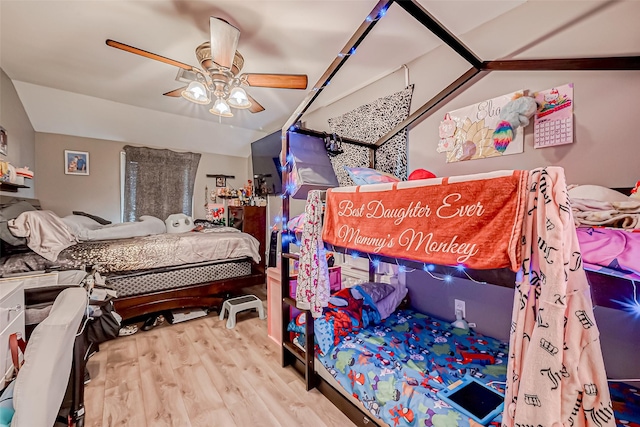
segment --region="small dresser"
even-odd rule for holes
[[[228,206],[228,225],[251,235],[257,239],[259,243],[259,252],[261,259],[257,266],[262,274],[265,272],[266,258],[266,236],[267,232],[266,215],[266,207],[250,206]]]

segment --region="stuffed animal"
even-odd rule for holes
[[[528,126],[529,120],[537,110],[537,104],[534,98],[527,96],[521,96],[506,104],[501,110],[499,116],[501,120],[496,127],[493,136],[494,146],[500,153],[504,152],[509,144],[515,137],[517,126]]]
[[[192,218],[182,213],[170,215],[165,221],[167,233],[182,233],[191,231],[195,227],[194,222]]]
[[[431,172],[424,169],[416,169],[408,176],[408,180],[416,180],[434,178],[437,176]]]

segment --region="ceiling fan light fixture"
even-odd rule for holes
[[[248,108],[252,106],[252,104],[249,100],[247,95],[244,89],[239,87],[234,87],[231,91],[228,97],[227,102],[229,106],[239,109],[244,109]]]
[[[215,115],[223,117],[233,117],[233,113],[231,111],[229,106],[225,100],[221,98],[217,98],[209,112]]]
[[[189,85],[186,90],[182,91],[181,95],[186,99],[197,104],[205,105],[211,102],[207,94],[207,90],[203,84],[196,81],[192,81]]]

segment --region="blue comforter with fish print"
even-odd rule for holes
[[[326,354],[319,357],[324,366],[349,394],[353,395],[375,416],[391,426],[428,426],[445,427],[470,426],[469,419],[436,397],[436,392],[466,375],[470,375],[485,383],[506,381],[507,355],[508,344],[471,331],[453,328],[449,323],[408,310],[399,310],[380,324],[367,327],[345,337]],[[504,393],[503,384],[493,384],[495,388]],[[470,355],[484,357],[484,361],[466,357]]]

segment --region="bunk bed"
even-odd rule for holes
[[[471,68],[375,143],[370,145],[370,159],[375,158],[376,150],[401,131],[410,129],[442,103],[451,99],[479,78],[491,71],[510,70],[640,70],[640,56],[625,57],[482,61],[454,35],[435,19],[415,0],[382,1],[378,2],[313,88],[282,128],[282,163],[286,165],[289,152],[289,132],[295,132],[299,121],[326,86],[388,9],[395,3],[407,12],[444,42],[470,64]],[[379,408],[372,409],[371,394],[356,393],[362,398],[360,404],[339,391],[341,387],[330,380],[344,374],[352,387],[361,384],[356,380],[358,372],[337,374],[335,366],[329,376],[317,376],[316,361],[314,346],[314,321],[305,322],[302,329],[305,339],[302,348],[293,342],[288,330],[291,308],[296,307],[296,300],[285,296],[282,303],[282,320],[283,342],[282,367],[292,366],[300,371],[305,380],[307,389],[317,388],[324,394],[358,425],[364,426],[375,420],[372,416]],[[470,257],[466,259],[469,268],[462,269],[454,268],[462,262],[455,258],[423,256],[425,254],[388,252],[379,248],[383,242],[369,242],[374,244],[370,251],[376,256],[370,259],[370,277],[373,281],[374,263],[390,261],[411,268],[423,268],[433,274],[444,271],[449,275],[472,276],[478,281],[515,288],[522,304],[526,304],[521,291],[514,283],[520,265],[511,235],[502,244],[504,249],[502,263],[483,263],[481,257],[474,259]],[[623,286],[626,292],[630,291],[629,281],[619,277],[614,278],[601,272],[589,271],[593,299],[600,305],[613,306],[611,300],[612,293],[618,295]],[[289,295],[289,259],[296,259],[297,255],[290,253],[291,238],[282,238],[282,295]],[[347,252],[364,251],[360,248],[355,249],[344,241],[344,234],[334,233],[335,229],[324,233],[325,240],[330,240],[330,249]],[[635,391],[615,386],[612,394],[618,406],[616,410],[621,410],[619,401],[630,402],[629,398]],[[602,412],[589,412],[603,425],[610,423],[613,418],[608,408],[601,408]],[[406,407],[396,407],[394,424],[403,423],[402,414],[406,413]],[[283,196],[283,218],[289,218],[289,194]],[[282,178],[286,183],[292,170],[285,167]],[[398,316],[408,317],[406,312],[399,312],[391,321],[399,321]],[[283,220],[283,236],[291,235]],[[366,337],[355,335],[350,339],[364,341]],[[328,193],[338,194],[342,191],[356,191],[351,188]],[[524,214],[514,207],[515,217]],[[312,312],[306,309],[305,316],[310,319]],[[536,407],[536,401],[531,397],[531,406]],[[508,395],[507,408],[513,397]],[[397,188],[389,188],[390,192],[397,192]],[[344,355],[339,358],[344,367]],[[579,259],[573,259],[574,263],[580,263]],[[406,426],[412,420],[404,420]],[[575,271],[583,268],[576,265]],[[576,402],[576,408],[580,407],[580,402]],[[347,358],[346,365],[352,364]]]
[[[2,251],[0,258],[0,275],[80,269],[95,270],[105,278],[107,286],[117,290],[118,296],[114,301],[115,310],[125,319],[173,309],[203,307],[220,307],[226,295],[236,292],[243,288],[265,283],[265,261],[259,250],[265,247],[265,233],[250,234],[224,228],[213,232],[191,232],[183,234],[173,234],[167,233],[122,239],[85,241],[74,244],[60,251],[55,260],[49,260],[25,247],[15,247],[9,244],[0,236]],[[2,196],[0,210],[21,204],[28,210],[40,210],[40,204],[38,200]]]

